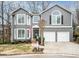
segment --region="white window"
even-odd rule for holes
[[[17,14],[17,24],[20,25],[24,25],[25,23],[25,14]]]
[[[38,23],[39,19],[40,21],[40,16],[33,16],[33,23]]]
[[[21,29],[17,29],[17,35],[18,33],[17,38],[20,39],[25,39],[25,29],[19,28]]]
[[[27,39],[31,38],[30,37],[30,29],[27,29]]]
[[[27,15],[27,25],[31,25],[31,16]]]
[[[52,19],[51,23],[52,21],[52,25],[61,25],[61,12],[57,10],[53,11],[55,12],[52,12],[51,17],[52,15],[51,19]]]

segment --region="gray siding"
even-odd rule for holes
[[[46,21],[46,25],[51,25],[49,23],[49,19],[51,18],[49,18],[52,12],[56,10],[58,10],[62,13],[63,17],[63,24],[59,25],[56,26],[71,26],[71,13],[68,12],[61,8],[57,6],[54,6],[54,7],[41,14],[41,17]],[[55,26],[54,24],[53,26]]]

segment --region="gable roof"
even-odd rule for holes
[[[40,13],[40,15],[47,11],[56,6],[61,7],[59,8],[63,9],[68,12],[71,13],[70,9],[69,9],[64,6],[60,4],[55,4],[57,3],[53,4],[50,4],[45,10]]]
[[[20,10],[22,10],[30,14],[31,16],[31,13],[30,13],[24,9],[23,8],[19,8],[11,12],[12,15],[16,12]]]

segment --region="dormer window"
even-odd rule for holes
[[[62,15],[60,11],[56,10],[52,12],[51,15],[51,24],[54,25],[61,25],[61,15]]]
[[[25,14],[17,14],[17,24],[20,25],[24,25],[25,23]]]

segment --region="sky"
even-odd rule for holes
[[[67,7],[74,8],[75,6],[74,5],[74,1],[55,1],[55,2],[63,5]],[[52,2],[53,2],[53,1],[52,0]]]
[[[75,5],[74,7],[74,1],[47,1],[51,4],[56,3],[58,3],[62,5],[67,7],[68,8],[74,9]],[[29,11],[30,10],[28,5],[28,1],[26,4],[26,1],[16,1],[18,2],[12,1],[15,2],[16,9],[17,7],[18,9],[17,3],[21,4],[19,5],[24,5],[25,8]],[[37,7],[40,8],[42,7],[38,5]],[[38,0],[38,2],[39,2],[39,1]],[[41,5],[41,2],[40,3]],[[32,5],[32,4],[31,3],[31,5]]]

